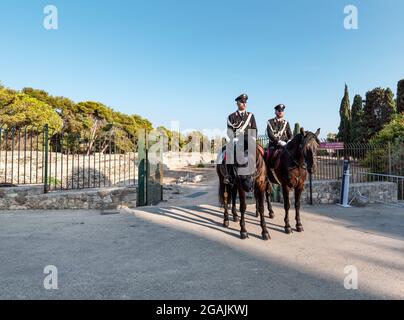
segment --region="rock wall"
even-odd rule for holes
[[[390,182],[371,182],[367,183],[362,183],[350,184],[349,195],[349,199],[350,201],[359,190],[361,195],[367,198],[369,203],[376,203],[380,202],[387,203],[397,203],[398,188],[396,183]],[[333,204],[340,203],[341,181],[338,181],[313,181],[312,187],[313,191],[312,195],[313,199],[313,204]],[[306,180],[305,189],[303,192],[301,202],[304,203],[310,203],[310,191],[309,184]],[[294,199],[294,193],[290,192],[291,207],[293,207]],[[283,202],[282,191],[280,196],[281,202]]]
[[[22,210],[26,209],[43,210],[54,209],[52,210],[63,209],[116,209],[124,206],[132,208],[136,207],[137,193],[136,188],[125,187],[119,188],[88,189],[63,191],[54,191],[44,194],[42,185],[32,185],[28,186],[23,186],[7,188],[0,188],[0,210]]]

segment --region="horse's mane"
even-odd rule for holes
[[[300,145],[302,142],[306,142],[312,139],[307,139],[310,138],[315,139],[317,143],[321,143],[320,142],[315,134],[309,131],[306,131],[306,134],[304,135],[301,133],[296,134],[290,142],[288,143],[289,149],[293,149],[296,145]]]
[[[291,149],[297,145],[299,145],[302,141],[304,137],[301,133],[297,133],[299,134],[296,134],[288,144],[288,148]]]
[[[261,154],[258,145],[257,146],[256,163],[256,176],[260,176],[264,175],[265,177],[266,173],[266,167],[263,156]]]

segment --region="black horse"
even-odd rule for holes
[[[228,208],[231,199],[232,203],[232,208],[233,220],[238,223],[239,219],[236,208],[236,202],[237,194],[239,194],[241,215],[240,224],[241,229],[240,234],[242,240],[248,238],[248,234],[245,225],[245,217],[244,217],[247,206],[246,201],[246,193],[250,192],[254,189],[254,196],[256,200],[257,211],[260,216],[261,220],[262,236],[263,240],[269,240],[270,236],[266,226],[264,214],[264,197],[266,193],[267,183],[267,179],[266,166],[262,154],[258,145],[257,144],[255,159],[256,163],[255,172],[251,175],[241,175],[237,174],[237,165],[227,165],[233,180],[233,184],[225,184],[224,181],[223,167],[227,164],[218,163],[216,169],[219,179],[219,202],[224,208],[224,219],[223,223],[224,227],[229,227],[229,219]]]
[[[317,169],[317,152],[320,142],[318,138],[320,132],[320,128],[314,133],[306,131],[302,128],[298,134],[283,148],[277,151],[271,160],[265,155],[264,157],[267,168],[268,179],[269,181],[267,189],[267,200],[269,199],[269,195],[271,188],[271,183],[281,185],[283,194],[285,214],[285,232],[288,234],[292,233],[292,229],[289,223],[289,212],[290,206],[289,193],[291,189],[294,189],[295,197],[296,223],[296,230],[300,232],[304,231],[300,218],[300,211],[301,197],[304,187],[305,180],[307,176],[307,172],[311,174],[315,174]],[[272,215],[270,210],[270,217],[273,217],[273,212]],[[269,169],[273,166],[273,172]]]

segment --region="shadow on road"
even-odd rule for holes
[[[325,216],[332,219],[348,228],[361,231],[367,233],[386,236],[396,239],[404,239],[404,208],[392,207],[381,205],[370,205],[366,207],[360,207],[345,208],[335,205],[320,205],[308,208],[310,212],[316,215]]]

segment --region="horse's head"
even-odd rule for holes
[[[311,174],[315,174],[317,170],[317,150],[320,144],[318,137],[320,133],[320,129],[318,129],[315,133],[309,132],[311,131],[306,131],[302,128],[301,127],[300,133],[302,136],[302,142],[301,144],[304,156],[307,166],[307,171]]]
[[[237,177],[239,184],[245,192],[252,192],[254,183],[254,177],[256,170],[256,153],[249,152],[249,151],[245,149],[243,159],[236,159],[240,161],[237,165]]]

